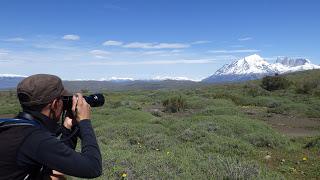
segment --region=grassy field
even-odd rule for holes
[[[106,103],[104,107],[94,109],[92,120],[102,153],[103,159],[103,176],[97,179],[318,179],[320,175],[320,138],[319,134],[320,126],[320,78],[320,71],[310,71],[306,72],[291,74],[285,77],[290,81],[289,86],[279,90],[267,91],[261,87],[261,80],[254,81],[238,84],[216,85],[180,90],[125,91],[119,92],[105,91]],[[16,114],[19,110],[15,93],[9,91],[0,93],[0,114]],[[170,108],[163,106],[163,102],[172,102],[171,106],[180,106],[179,112],[170,112]],[[294,122],[300,122],[300,127],[291,127]]]

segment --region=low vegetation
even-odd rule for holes
[[[287,89],[291,84],[291,82],[286,78],[282,76],[276,75],[274,76],[267,76],[262,79],[262,88],[267,89],[265,90],[271,91],[283,89]]]
[[[180,95],[181,96],[177,96],[169,98],[164,100],[163,103],[162,103],[165,109],[163,109],[167,112],[175,113],[181,111],[185,109],[186,103],[184,98]]]
[[[216,85],[180,90],[148,90],[117,92],[105,91],[106,103],[103,108],[93,108],[93,115],[92,120],[103,156],[103,176],[97,179],[317,179],[320,175],[320,164],[318,154],[320,136],[306,137],[300,137],[288,136],[283,132],[273,129],[264,119],[271,119],[275,117],[309,119],[320,122],[320,99],[317,86],[306,87],[307,93],[298,90],[300,83],[308,81],[313,82],[320,77],[320,71],[310,71],[301,73],[290,74],[284,77],[280,76],[239,84]],[[0,103],[0,114],[12,114],[18,112],[19,108],[14,92],[1,92]]]

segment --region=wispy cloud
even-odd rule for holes
[[[5,49],[0,49],[0,56],[7,55],[8,55],[10,51],[9,51]]]
[[[253,53],[260,52],[260,50],[252,49],[239,49],[237,50],[212,50],[208,51],[209,53],[222,54],[227,54],[242,53]]]
[[[194,45],[200,44],[204,44],[211,43],[211,41],[201,40],[203,41],[197,41],[190,43]]]
[[[102,50],[91,50],[89,53],[93,55],[94,57],[99,58],[106,58],[107,55],[112,54],[110,52]]]
[[[106,41],[101,45],[106,46],[118,46],[123,48],[142,49],[179,49],[188,48],[192,45],[191,44],[185,43],[159,43],[141,42],[132,42],[126,43],[119,41],[109,40],[107,41]],[[198,42],[198,44],[204,43],[206,42]]]
[[[13,38],[6,39],[3,41],[10,42],[20,42],[25,41],[25,39],[20,37],[17,37]]]
[[[119,41],[110,40],[106,41],[102,44],[105,46],[119,46],[123,45],[123,42]]]
[[[126,48],[134,48],[151,49],[176,49],[187,48],[191,46],[189,44],[177,43],[151,43],[135,42],[131,42],[133,43],[129,43],[122,46]]]
[[[243,37],[238,39],[240,41],[248,41],[254,39],[251,37]]]
[[[69,35],[65,35],[61,38],[63,39],[66,40],[70,40],[73,41],[80,40],[80,36],[73,34],[67,34]]]
[[[118,61],[100,62],[94,62],[84,63],[81,65],[112,65],[116,66],[127,65],[159,65],[178,64],[207,64],[214,63],[215,61],[215,59],[189,59],[191,60],[186,59],[182,59],[180,60],[164,60],[146,61],[138,61],[134,62],[122,61]]]
[[[127,10],[127,8],[122,7],[118,5],[107,3],[109,4],[105,4],[104,3],[103,8],[110,10]]]

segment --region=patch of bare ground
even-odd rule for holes
[[[320,135],[320,118],[313,118],[299,117],[291,115],[276,114],[272,113],[267,113],[267,108],[261,107],[260,107],[245,106],[241,108],[243,112],[252,118],[264,121],[268,124],[273,128],[279,132],[286,135],[296,137],[300,137],[313,136]]]
[[[15,114],[0,114],[0,118],[12,118],[16,116]]]

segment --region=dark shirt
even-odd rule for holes
[[[79,136],[81,139],[81,152],[77,152],[73,149],[76,147],[77,135],[65,141],[60,141],[56,136],[62,132],[61,139],[68,137],[72,132],[71,130],[61,127],[55,122],[51,120],[47,117],[39,113],[32,113],[32,115],[36,120],[40,121],[41,127],[30,134],[23,142],[17,154],[17,164],[22,167],[39,166],[43,165],[47,168],[58,171],[65,174],[77,177],[86,178],[92,178],[100,176],[102,172],[102,163],[100,151],[96,139],[90,120],[83,120],[78,124],[79,132]]]

